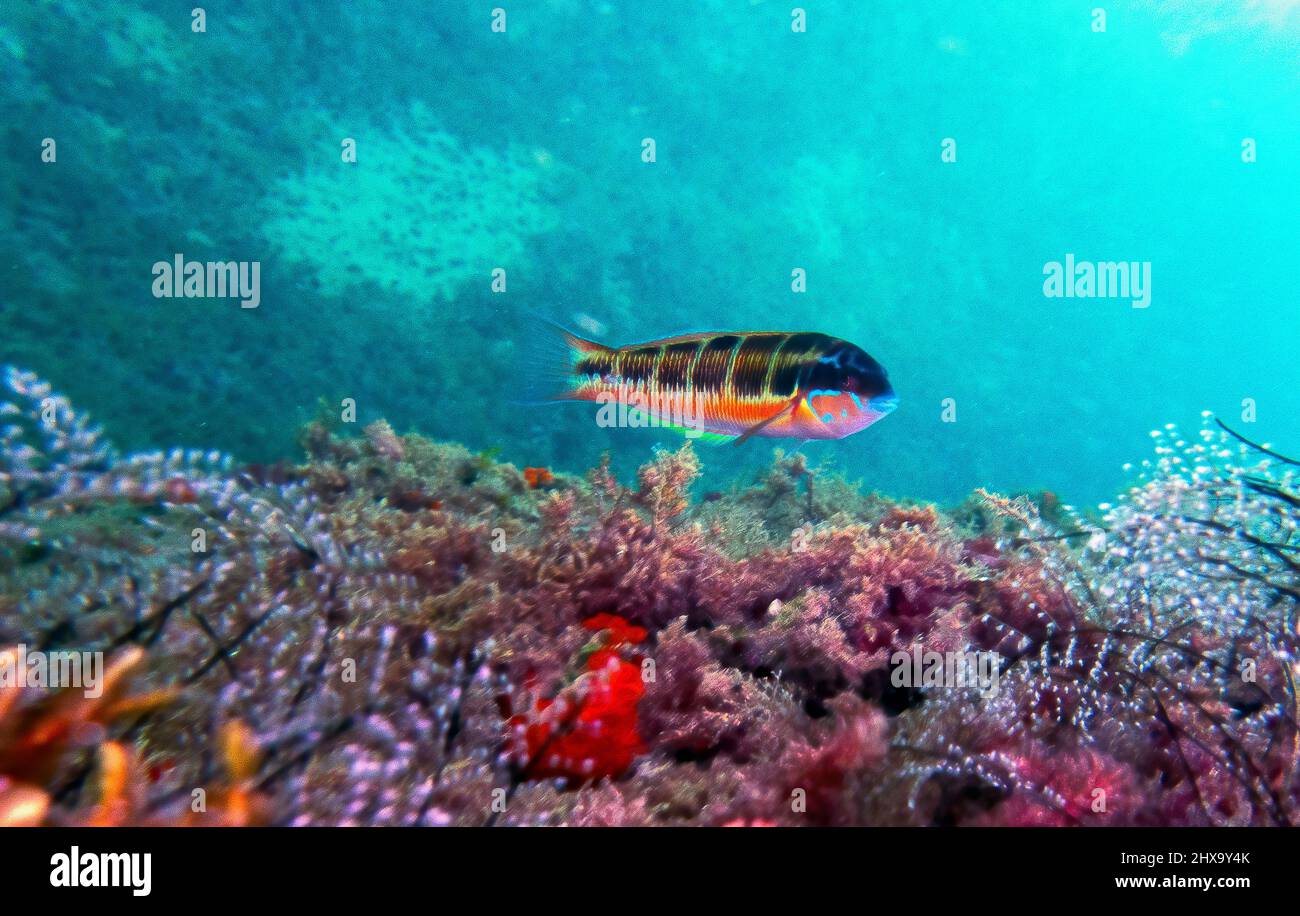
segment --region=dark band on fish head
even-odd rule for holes
[[[829,337],[830,345],[823,353],[806,364],[799,382],[801,388],[806,391],[821,390],[841,391],[854,394],[866,399],[893,392],[886,372],[880,363],[856,345]]]
[[[800,381],[808,366],[825,353],[837,340],[826,335],[817,333],[796,333],[788,336],[777,357],[770,381],[770,391],[774,396],[791,397],[799,387]]]

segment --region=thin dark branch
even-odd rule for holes
[[[1220,419],[1216,418],[1215,421],[1218,426],[1234,438],[1253,449],[1288,464],[1300,466],[1300,460],[1293,459],[1265,447],[1247,438],[1230,428]]]

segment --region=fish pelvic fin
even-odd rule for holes
[[[797,396],[769,417],[751,426],[735,439],[734,444],[739,445],[746,441],[764,428],[787,414],[796,408],[799,402],[798,396]]]

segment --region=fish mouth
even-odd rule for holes
[[[897,408],[899,399],[894,392],[889,392],[871,397],[868,401],[868,406],[870,410],[879,414],[888,414]]]

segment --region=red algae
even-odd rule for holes
[[[51,634],[73,650],[124,652],[142,686],[106,707],[83,707],[53,693],[0,691],[0,816],[6,823],[883,825],[1290,824],[1300,820],[1300,793],[1292,670],[1297,573],[1269,534],[1294,519],[1295,479],[1211,431],[1195,476],[1158,464],[1098,526],[1043,497],[982,495],[953,511],[865,495],[800,456],[779,455],[755,483],[691,499],[701,465],[692,448],[657,452],[628,487],[604,464],[582,477],[538,474],[373,423],[356,439],[309,427],[303,463],[258,470],[206,452],[119,455],[63,400],[55,431],[42,426],[38,404],[53,395],[39,378],[11,370],[7,414],[14,425],[0,449],[0,645],[39,644]],[[208,818],[191,818],[175,806],[211,758],[226,761]],[[71,780],[72,748],[90,744],[98,757],[93,779]],[[1205,579],[1185,576],[1189,555],[1204,565]]]
[[[523,471],[523,475],[529,487],[533,489],[541,489],[551,484],[555,479],[554,475],[548,468],[542,467],[526,467]]]

